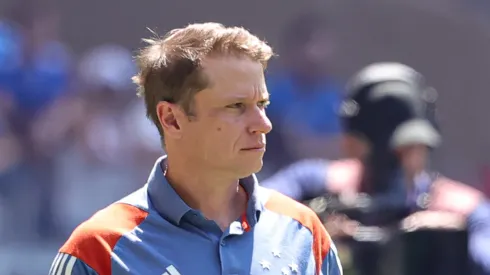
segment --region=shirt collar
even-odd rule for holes
[[[148,194],[154,209],[162,216],[175,224],[179,224],[186,213],[193,210],[180,197],[166,179],[163,168],[168,157],[164,156],[157,160],[150,174],[148,181]],[[247,193],[248,197],[247,210],[247,221],[252,227],[256,224],[264,207],[260,199],[258,193],[260,188],[256,177],[253,173],[251,176],[240,180],[240,184]]]

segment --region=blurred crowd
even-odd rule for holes
[[[79,56],[74,56],[67,45],[60,41],[57,31],[58,25],[55,11],[46,8],[27,10],[23,7],[18,11],[14,11],[11,17],[0,21],[0,140],[0,188],[2,211],[2,232],[0,242],[29,242],[64,236],[82,220],[101,207],[143,184],[150,164],[161,153],[158,135],[144,115],[143,103],[137,97],[130,78],[135,72],[131,51],[117,44],[100,45]]]
[[[143,185],[155,159],[163,153],[157,130],[146,117],[142,100],[136,97],[136,90],[130,79],[136,69],[132,59],[133,50],[113,43],[96,46],[81,54],[74,54],[59,36],[59,18],[56,9],[45,6],[19,6],[0,19],[0,274],[45,274],[57,247],[80,222],[88,218],[97,210],[122,197]],[[268,112],[275,128],[269,136],[264,168],[259,177],[266,178],[279,169],[297,160],[315,157],[333,159],[339,157],[339,135],[341,130],[337,112],[342,95],[343,81],[330,67],[337,48],[335,32],[325,17],[306,14],[298,17],[285,28],[278,47],[281,56],[268,71],[267,80],[272,102]],[[46,269],[38,270],[17,264],[27,261]],[[29,247],[27,255],[25,249],[21,250],[22,257],[14,256],[18,247]],[[483,176],[490,179],[489,172]]]
[[[0,227],[0,247],[8,247],[12,245],[59,242],[83,220],[88,218],[98,209],[143,185],[154,159],[162,153],[158,133],[146,118],[143,103],[136,96],[130,77],[136,73],[131,51],[117,44],[109,44],[97,46],[80,56],[74,56],[67,45],[58,38],[58,24],[56,11],[37,6],[31,8],[21,7],[0,21]],[[0,254],[0,271],[7,262],[8,253]]]

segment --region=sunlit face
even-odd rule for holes
[[[182,126],[182,137],[179,143],[188,155],[192,155],[194,159],[212,169],[217,169],[236,177],[242,178],[259,171],[262,166],[262,159],[265,151],[266,135],[272,128],[271,123],[264,110],[269,103],[269,95],[265,83],[262,64],[244,58],[228,57],[207,58],[203,63],[204,71],[211,84],[208,88],[197,93],[194,99],[194,111],[196,118],[184,122]]]

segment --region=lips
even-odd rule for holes
[[[254,150],[264,150],[265,148],[265,144],[256,144],[258,145],[254,145],[241,149],[245,151]]]

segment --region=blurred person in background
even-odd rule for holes
[[[4,113],[8,125],[10,140],[18,145],[13,152],[4,152],[14,160],[8,164],[9,167],[0,171],[0,185],[10,190],[8,197],[8,212],[16,214],[12,217],[18,226],[9,240],[28,240],[37,235],[43,239],[55,236],[58,232],[53,213],[54,168],[51,157],[61,149],[63,136],[57,136],[47,144],[37,135],[37,129],[46,122],[47,114],[61,106],[67,95],[72,77],[72,63],[70,51],[58,38],[58,15],[55,7],[36,1],[16,1],[5,19],[0,20],[0,92],[9,104]],[[64,120],[58,116],[57,120]],[[29,200],[30,204],[24,202]]]
[[[435,99],[434,90],[426,86],[422,76],[409,67],[394,63],[381,63],[368,66],[352,78],[347,98],[342,105],[343,122],[345,129],[343,148],[349,158],[341,161],[307,160],[293,164],[263,182],[263,185],[280,191],[300,201],[306,200],[329,192],[340,194],[346,198],[355,198],[356,194],[366,193],[371,196],[370,202],[366,209],[378,209],[375,216],[367,214],[352,220],[342,218],[335,220],[339,235],[354,235],[360,223],[364,225],[372,225],[389,215],[391,209],[403,209],[403,217],[395,217],[401,220],[408,215],[405,220],[422,227],[427,226],[443,227],[466,223],[470,235],[468,243],[469,255],[476,268],[473,274],[490,274],[490,252],[487,248],[490,244],[490,202],[479,191],[464,184],[442,177],[432,177],[427,165],[429,150],[437,146],[440,138],[435,126],[432,104]],[[360,274],[379,274],[379,267],[384,264],[380,261],[380,246],[369,243],[358,243],[352,247],[355,267]],[[450,265],[444,263],[448,268],[440,266],[436,268],[440,273],[427,271],[432,275],[439,274],[451,274]],[[420,197],[425,194],[430,194],[430,203],[426,209],[420,202]],[[451,225],[448,219],[456,222]]]
[[[0,90],[0,220],[5,224],[9,224],[14,218],[12,208],[14,202],[10,199],[16,195],[11,193],[17,191],[18,191],[19,177],[18,168],[22,160],[22,147],[12,130],[10,116],[12,105],[12,101],[9,94],[7,94]],[[0,239],[0,243],[7,241],[15,233],[5,226],[0,226],[0,235],[9,237]]]
[[[130,80],[137,70],[129,50],[117,44],[104,44],[91,49],[81,57],[79,68],[79,90],[68,107],[70,112],[62,112],[57,116],[71,116],[64,125],[52,124],[40,129],[47,140],[52,140],[51,135],[57,135],[61,132],[70,133],[71,142],[64,151],[55,157],[57,169],[56,180],[60,184],[55,193],[57,208],[56,217],[63,221],[63,229],[65,233],[71,232],[80,222],[87,219],[97,210],[140,187],[141,181],[148,172],[148,167],[160,153],[160,140],[154,137],[157,132],[148,120],[143,116],[145,112],[143,103],[134,98],[135,85]],[[88,197],[91,204],[86,204]]]
[[[314,212],[299,203],[276,192],[260,187],[254,174],[262,168],[262,158],[265,151],[265,135],[273,128],[264,110],[270,101],[264,78],[264,71],[273,53],[268,45],[243,28],[225,26],[215,23],[203,23],[172,30],[164,37],[146,41],[149,45],[142,49],[138,57],[140,72],[134,78],[145,101],[147,114],[158,130],[167,154],[157,160],[146,184],[135,192],[98,212],[77,228],[59,251],[48,274],[97,274],[101,275],[120,274],[266,274],[271,273],[341,275],[342,271],[334,244]],[[116,104],[110,100],[100,104]]]
[[[295,160],[311,157],[320,157],[333,158],[338,157],[339,137],[341,130],[340,123],[336,112],[341,99],[341,87],[332,72],[336,43],[332,29],[324,15],[313,13],[306,13],[299,16],[285,28],[286,30],[281,42],[281,67],[267,75],[267,82],[273,103],[267,111],[275,128],[270,135],[270,144],[265,159],[266,166],[273,171]]]

